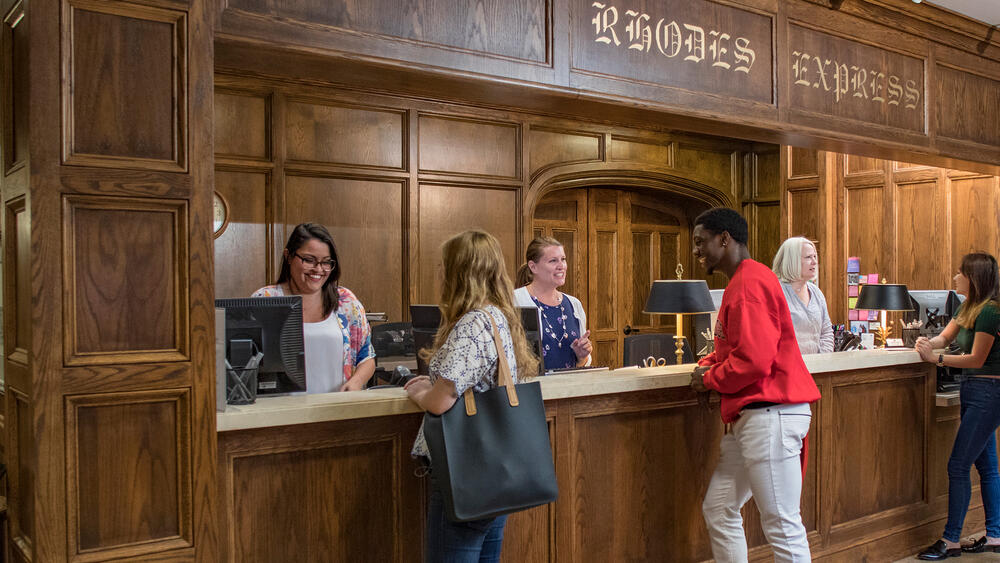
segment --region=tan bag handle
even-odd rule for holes
[[[484,311],[490,319],[491,329],[498,355],[497,376],[498,385],[502,385],[506,387],[509,402],[512,407],[517,407],[519,403],[513,379],[511,375],[509,365],[497,327],[492,315],[488,311]],[[477,412],[472,388],[470,387],[463,394],[467,416],[474,416]]]

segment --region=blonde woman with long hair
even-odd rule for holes
[[[481,392],[497,387],[498,351],[494,342],[490,319],[496,324],[514,383],[527,379],[528,374],[537,373],[538,361],[530,349],[512,303],[513,287],[507,274],[500,244],[492,235],[482,231],[470,230],[451,237],[442,246],[444,273],[441,296],[442,325],[436,336],[432,350],[422,352],[429,360],[428,367],[430,375],[415,378],[404,386],[410,398],[425,411],[440,415],[452,408],[467,389]],[[450,522],[445,515],[441,494],[432,481],[432,491],[428,506],[425,562],[473,561],[486,562],[499,561],[506,516],[465,523]],[[421,426],[411,454],[428,462],[430,457]]]
[[[1000,329],[1000,273],[996,259],[988,253],[972,253],[964,256],[958,272],[953,279],[956,291],[967,298],[941,334],[930,339],[921,336],[914,346],[924,361],[942,366],[962,368],[964,378],[960,391],[960,424],[947,467],[949,485],[947,521],[942,538],[920,553],[917,557],[922,560],[938,560],[958,556],[963,553],[1000,552],[1000,479],[995,434],[1000,424],[1000,341],[997,337]],[[986,534],[970,545],[960,546],[959,541],[971,497],[971,468],[974,464],[978,470],[985,517]],[[959,355],[934,354],[933,350],[947,347],[954,340],[963,353]]]

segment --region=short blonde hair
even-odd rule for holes
[[[799,280],[802,276],[802,258],[803,254],[802,249],[803,244],[808,244],[815,249],[815,243],[804,237],[791,237],[784,241],[779,248],[774,258],[772,269],[780,280],[787,283]],[[813,281],[817,278],[815,277],[807,281]]]

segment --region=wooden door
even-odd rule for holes
[[[645,194],[631,193],[629,199],[629,258],[625,271],[630,279],[628,308],[625,312],[626,325],[621,332],[660,333],[676,334],[676,317],[672,315],[648,315],[642,313],[652,282],[658,279],[676,279],[678,263],[682,266],[682,278],[693,279],[696,273],[691,270],[691,256],[689,244],[689,229],[685,220],[655,198]]]
[[[647,332],[674,332],[673,316],[654,316],[641,314],[653,279],[673,279],[678,261],[683,264],[686,278],[690,278],[689,229],[684,213],[654,194],[622,189],[601,187],[565,190],[545,196],[535,209],[533,220],[533,234],[552,236],[564,244],[570,269],[566,284],[560,290],[579,298],[585,307],[594,348],[594,365],[621,367],[625,330]]]

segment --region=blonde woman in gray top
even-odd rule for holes
[[[818,275],[818,256],[814,243],[803,237],[793,237],[786,240],[780,247],[775,256],[772,269],[781,282],[790,311],[798,343],[802,354],[826,353],[833,352],[834,334],[824,295],[814,282]]]

